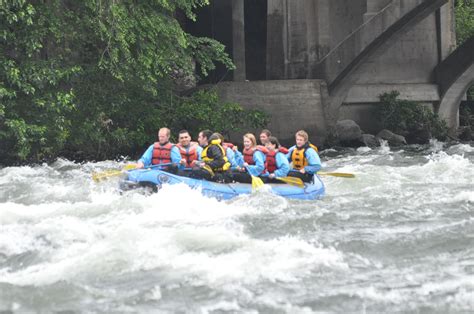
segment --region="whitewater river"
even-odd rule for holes
[[[320,201],[301,201],[287,200],[264,191],[223,202],[204,197],[185,186],[165,186],[159,193],[148,196],[135,192],[120,194],[114,179],[96,185],[91,178],[91,172],[109,169],[121,169],[123,162],[104,162],[80,164],[65,160],[46,165],[0,168],[0,311],[43,313],[64,311],[81,312],[193,313],[318,313],[322,312],[357,313],[407,312],[414,313],[473,313],[474,306],[474,145],[464,144],[449,145],[435,142],[427,146],[396,148],[361,149],[343,152],[325,151],[321,154],[325,171],[350,172],[356,174],[355,180],[324,176],[327,197]]]

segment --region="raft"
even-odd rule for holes
[[[155,191],[160,190],[163,184],[185,184],[194,189],[199,189],[203,195],[216,198],[220,200],[228,200],[243,194],[252,194],[252,184],[242,183],[219,183],[191,178],[172,174],[159,169],[135,169],[127,172],[127,176],[120,184],[122,190],[132,189],[140,186],[145,187],[150,187]],[[315,175],[312,182],[304,184],[304,188],[287,184],[265,184],[265,186],[269,186],[272,193],[290,199],[313,200],[319,199],[323,197],[325,192],[325,187],[319,176]]]

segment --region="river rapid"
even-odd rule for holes
[[[61,159],[51,164],[0,168],[0,311],[17,313],[82,312],[191,313],[318,313],[322,312],[357,313],[407,312],[414,313],[473,313],[474,306],[474,145],[433,142],[426,146],[363,148],[338,152],[329,149],[321,153],[324,171],[350,172],[356,175],[355,179],[323,176],[327,195],[320,201],[289,200],[261,191],[229,201],[217,201],[183,185],[165,186],[158,194],[146,195],[135,191],[119,194],[117,178],[97,184],[91,180],[91,172],[122,168],[123,162],[76,163]]]

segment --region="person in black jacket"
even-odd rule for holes
[[[230,167],[230,163],[226,156],[225,150],[221,145],[221,139],[217,136],[212,137],[212,132],[209,130],[204,130],[199,133],[198,140],[199,144],[203,149],[201,155],[201,161],[196,162],[196,166],[194,167],[190,176],[197,179],[202,179],[216,181],[227,181],[224,175]]]

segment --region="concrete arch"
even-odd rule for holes
[[[411,10],[401,17],[367,45],[352,61],[335,75],[328,75],[327,68],[331,66],[326,63],[333,61],[332,58],[325,58],[318,66],[318,70],[325,74],[324,76],[328,83],[328,99],[324,100],[325,106],[325,114],[328,125],[335,125],[338,118],[340,108],[350,89],[356,82],[358,78],[356,72],[368,59],[383,53],[392,43],[398,40],[408,30],[447,3],[449,0],[424,0],[417,5]],[[354,40],[349,37],[348,40]]]
[[[441,118],[445,120],[452,133],[459,127],[459,106],[468,88],[474,84],[474,37],[471,37],[453,52],[442,62],[435,68],[435,76],[439,86],[440,96],[440,103],[438,109],[438,113]]]

